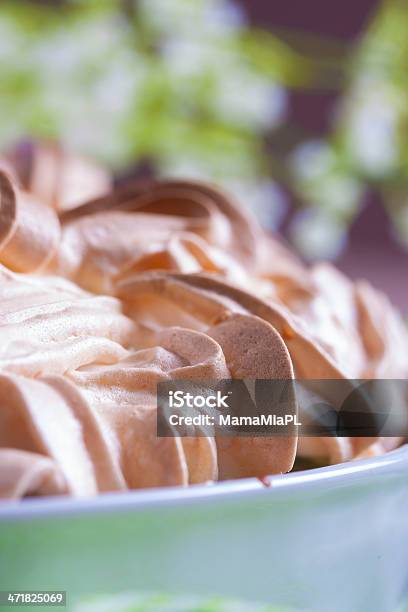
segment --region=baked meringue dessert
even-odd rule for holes
[[[101,492],[203,483],[242,477],[258,477],[289,472],[296,465],[325,465],[383,453],[403,443],[402,438],[273,436],[269,437],[157,437],[157,383],[171,380],[272,379],[343,379],[408,378],[408,336],[404,321],[385,296],[365,282],[354,283],[326,262],[307,267],[276,238],[266,234],[249,214],[220,189],[203,182],[174,180],[133,182],[113,190],[110,176],[102,168],[51,145],[29,144],[6,153],[0,161],[0,496],[3,500],[45,495],[91,496]]]

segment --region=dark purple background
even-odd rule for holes
[[[375,285],[385,290],[404,311],[408,314],[408,290],[407,286],[408,252],[398,246],[392,238],[391,229],[377,194],[371,192],[366,199],[366,205],[351,230],[349,244],[346,251],[337,263],[341,269],[354,278],[366,277]],[[327,0],[240,0],[240,4],[244,7],[251,23],[257,26],[280,30],[284,36],[285,29],[321,35],[351,44],[357,39],[378,4],[377,0],[358,0],[338,2]],[[290,120],[311,137],[321,137],[330,129],[331,119],[337,98],[337,94],[317,91],[309,92],[300,91],[290,95]]]

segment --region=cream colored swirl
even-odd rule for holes
[[[142,473],[138,466],[139,460],[143,466],[146,461],[146,441],[151,440],[152,459],[148,463],[160,460],[156,445],[164,443],[163,439],[158,442],[155,435],[156,421],[156,383],[164,379],[214,380],[232,377],[265,378],[273,374],[280,378],[289,378],[293,376],[290,360],[282,341],[271,326],[254,317],[242,316],[231,316],[225,321],[208,329],[208,334],[179,328],[167,328],[155,334],[154,346],[134,353],[131,357],[113,366],[90,366],[67,374],[83,392],[96,411],[100,411],[116,430],[114,449],[123,448],[117,441],[118,434],[129,442],[129,426],[134,418],[137,424],[133,440],[133,447],[143,446],[144,450],[132,456],[130,484],[135,487],[157,485],[157,477],[152,470],[150,476],[156,480],[148,481],[149,473]],[[182,448],[186,456],[188,482],[182,480],[177,484],[183,484],[214,479],[218,472],[222,479],[289,471],[293,464],[297,438],[289,437],[281,439],[275,437],[264,439],[259,438],[228,440],[216,439],[216,455],[211,441],[205,438],[182,439]],[[165,439],[167,447],[177,443],[177,438]],[[197,461],[197,453],[201,453],[206,460]],[[191,465],[193,459],[195,464],[193,481]],[[194,453],[185,452],[193,445]],[[245,348],[250,341],[251,351]],[[177,473],[181,476],[184,472],[180,468]],[[247,342],[243,341],[243,334],[247,335]]]
[[[289,471],[293,464],[296,446],[296,437],[231,439],[200,437],[188,438],[156,438],[156,382],[171,379],[210,380],[239,377],[293,376],[290,359],[281,340],[271,326],[255,317],[232,316],[227,320],[209,329],[208,334],[177,328],[168,328],[159,333],[154,347],[134,351],[126,358],[112,365],[94,364],[65,372],[65,377],[51,376],[34,379],[8,374],[0,375],[0,394],[9,399],[0,412],[0,448],[11,448],[21,453],[13,457],[13,470],[22,474],[19,480],[35,479],[33,483],[11,489],[9,478],[1,475],[4,468],[10,473],[11,457],[0,464],[0,496],[16,495],[16,491],[31,492],[46,486],[38,470],[58,466],[61,476],[58,482],[65,483],[69,494],[80,496],[130,488],[193,484],[223,478],[231,478]],[[49,457],[52,463],[37,465],[39,456]],[[251,345],[251,351],[242,349],[249,341]]]
[[[104,181],[87,166],[51,147],[36,147],[26,165],[8,155],[16,180],[0,171],[0,397],[5,398],[0,407],[0,498],[16,498],[28,495],[67,494],[79,496],[137,488],[191,484],[224,479],[282,473],[292,470],[296,454],[322,464],[382,453],[401,443],[401,439],[272,437],[268,438],[229,438],[208,436],[160,438],[156,436],[157,382],[169,380],[293,379],[408,378],[408,338],[404,322],[386,298],[366,283],[353,283],[327,263],[307,268],[278,239],[269,236],[223,192],[213,186],[197,181],[172,181],[133,183],[74,209],[74,191],[83,184],[73,179],[81,175],[94,196]],[[16,186],[17,178],[31,194]],[[298,395],[300,413],[304,400]]]
[[[137,331],[137,326],[121,313],[121,305],[115,298],[91,295],[83,291],[68,281],[54,277],[36,277],[29,275],[15,274],[0,267],[0,370],[30,376],[36,376],[46,374],[61,374],[70,368],[75,368],[96,361],[103,363],[112,363],[126,356],[127,352],[125,347],[129,345]]]

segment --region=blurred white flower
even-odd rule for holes
[[[171,0],[138,0],[138,9],[142,18],[145,23],[156,30],[163,36],[168,36],[177,38],[181,35],[196,38],[203,36],[224,36],[240,27],[244,21],[243,14],[239,7],[228,0]]]
[[[128,113],[135,102],[135,98],[142,87],[143,83],[148,71],[148,67],[144,64],[143,60],[125,49],[119,53],[111,63],[107,65],[106,69],[103,74],[95,83],[94,89],[95,101],[106,113],[121,113],[122,116]]]
[[[196,82],[195,77],[207,79],[212,110],[223,122],[230,123],[245,128],[260,130],[272,128],[283,120],[287,109],[287,93],[283,87],[251,71],[237,62],[236,56],[227,49],[198,41],[189,39],[171,40],[164,43],[162,49],[163,59],[173,76],[177,78],[187,78],[191,76],[191,80],[183,83],[184,89],[192,92]]]
[[[211,45],[203,43],[202,41],[189,38],[180,38],[178,39],[172,38],[161,41],[161,48],[163,61],[175,76],[186,76],[198,74],[205,70],[209,69],[213,70],[217,60],[224,63],[224,58],[219,54],[218,50]]]
[[[69,28],[65,29],[60,27],[46,36],[40,37],[33,47],[30,60],[37,63],[46,74],[49,79],[59,79],[77,77],[82,74],[89,74],[92,78],[92,70],[95,78],[97,72],[101,67],[101,62],[113,60],[123,47],[126,36],[126,23],[108,16],[95,19],[88,19],[77,22]]]
[[[362,195],[362,188],[360,182],[352,177],[347,175],[337,175],[328,175],[319,185],[318,192],[315,198],[316,203],[330,211],[330,213],[345,217],[349,217],[355,213],[359,207],[359,202]]]
[[[301,195],[317,206],[333,215],[337,215],[343,219],[352,217],[358,209],[363,190],[360,180],[348,173],[343,171],[337,160],[335,151],[328,145],[319,141],[311,141],[298,147],[292,156],[291,164]]]
[[[171,147],[169,142],[169,147],[161,153],[158,159],[158,164],[161,175],[197,178],[201,178],[214,181],[220,184],[228,184],[229,181],[238,180],[237,177],[240,176],[242,182],[249,182],[254,181],[257,176],[256,168],[251,164],[255,160],[248,159],[248,154],[245,149],[237,151],[235,155],[229,155],[222,151],[218,151],[212,148],[207,151],[196,147],[185,147],[181,144],[175,144]]]
[[[226,30],[234,32],[246,23],[244,12],[239,5],[231,0],[207,0],[204,11],[205,21],[210,27],[213,32],[224,33]]]
[[[89,106],[81,112],[71,113],[61,133],[61,141],[73,150],[83,153],[110,164],[112,167],[118,167],[125,162],[124,156],[123,139],[124,135],[121,131],[120,126],[114,121],[107,121],[106,114],[101,113],[99,110],[95,111],[92,106]]]
[[[236,197],[237,201],[246,207],[250,208],[261,224],[265,229],[273,231],[278,229],[288,208],[287,198],[277,183],[270,180],[261,180],[249,177],[240,179],[233,175],[226,175],[222,173],[216,180],[219,185]],[[161,176],[208,180],[214,176],[214,169],[206,164],[204,159],[173,157],[161,162],[160,171]]]
[[[6,149],[20,139],[26,136],[25,123],[26,125],[26,113],[27,109],[25,107],[19,106],[17,110],[14,105],[7,103],[3,100],[1,104],[1,114],[3,119],[0,123],[0,140],[2,148]]]
[[[331,148],[324,141],[318,140],[313,140],[302,144],[297,147],[291,157],[291,165],[294,172],[298,177],[304,180],[312,180],[320,177],[326,174],[331,170],[335,163],[335,157]]]
[[[44,93],[42,104],[49,112],[49,116],[54,119],[63,117],[63,121],[59,125],[59,139],[71,149],[91,156],[116,166],[123,162],[123,135],[121,131],[122,114],[114,113],[95,103],[95,98],[92,93],[71,99],[69,92],[63,89],[52,89]]]
[[[224,187],[229,191],[236,196],[237,200],[245,206],[251,209],[262,226],[267,230],[274,231],[278,230],[288,209],[288,204],[287,197],[277,183],[271,180],[249,180],[230,179],[226,178],[223,182]]]
[[[384,87],[384,83],[373,81],[368,82],[364,81],[362,85],[357,87],[348,104],[349,110],[346,119],[346,140],[350,158],[365,172],[375,177],[386,176],[395,166],[398,159],[398,121],[400,114],[398,107],[398,99],[389,88]]]
[[[303,255],[309,260],[324,259],[335,259],[343,250],[347,241],[347,233],[345,227],[339,223],[339,221],[319,209],[308,208],[299,212],[295,217],[290,228],[290,235],[293,242]]]
[[[237,70],[224,73],[213,96],[212,103],[215,111],[226,123],[234,123],[246,127],[260,130],[274,127],[283,120],[287,106],[287,93],[282,87],[267,80],[242,68]]]
[[[55,79],[65,79],[70,78],[76,74],[81,64],[81,60],[84,55],[84,49],[80,41],[69,32],[64,32],[59,30],[45,37],[33,46],[32,52],[29,58],[32,64],[36,66],[46,85],[50,87]]]
[[[15,23],[4,16],[0,16],[0,63],[9,60],[14,62],[16,58],[16,54],[23,43],[23,35],[17,28]]]

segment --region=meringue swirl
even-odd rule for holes
[[[35,495],[89,496],[104,492],[164,486],[183,486],[225,479],[284,473],[292,469],[296,459],[307,458],[320,465],[383,453],[402,443],[402,439],[353,438],[235,437],[208,436],[161,438],[156,435],[157,383],[171,380],[278,379],[408,378],[408,335],[403,319],[387,298],[364,281],[353,283],[328,263],[307,267],[276,237],[267,235],[231,197],[212,185],[197,181],[170,180],[133,182],[109,192],[111,181],[105,170],[50,145],[37,144],[5,154],[0,178],[0,499],[15,499]],[[302,401],[293,397],[293,410],[302,413]]]

